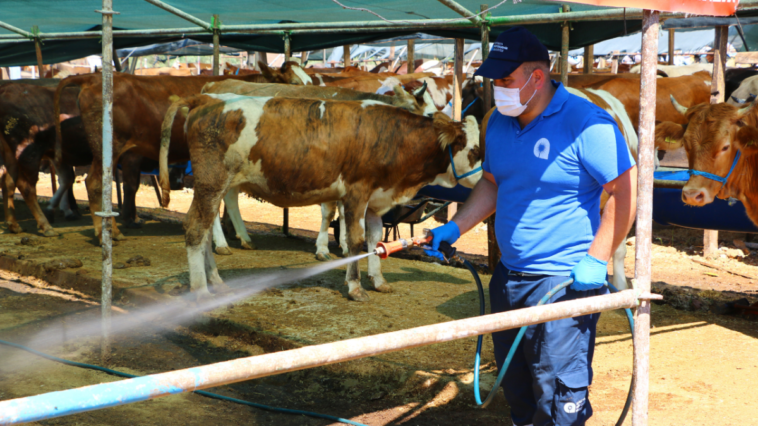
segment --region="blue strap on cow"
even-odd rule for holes
[[[479,99],[478,95],[467,107],[462,110],[461,115],[463,116],[470,107]],[[447,104],[452,107],[452,105],[453,105],[452,100]]]
[[[731,175],[737,164],[741,156],[741,151],[738,149],[729,172],[724,178],[710,173],[691,169],[682,171],[672,172],[656,172],[656,178],[666,180],[682,180],[680,181],[688,180],[692,175],[702,176],[721,183],[723,187]]]
[[[235,75],[238,75],[239,71],[240,68],[237,68],[236,72],[235,70]]]
[[[459,176],[457,173],[453,158],[452,149],[450,146],[448,146],[450,159],[453,172],[456,179],[459,180],[477,173],[482,170],[481,166],[476,168],[472,170],[471,171]]]

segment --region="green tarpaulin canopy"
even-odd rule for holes
[[[285,22],[308,23],[326,23],[360,21],[382,22],[380,18],[368,12],[344,9],[332,0],[300,0],[296,2],[259,0],[229,0],[222,2],[210,2],[206,0],[168,0],[164,2],[209,23],[213,14],[219,14],[222,29],[227,25],[272,24]],[[102,7],[99,0],[29,0],[23,1],[1,0],[0,7],[3,11],[1,21],[27,31],[36,25],[42,34],[48,33],[98,31],[102,16],[94,12]],[[342,5],[368,9],[389,20],[460,19],[460,15],[436,0],[341,0]],[[200,28],[185,20],[142,0],[115,0],[113,8],[121,14],[114,16],[114,29],[140,30],[182,28]],[[294,34],[290,37],[292,52],[313,50],[349,44],[365,43],[415,33],[419,31],[390,28],[380,32]],[[100,38],[65,40],[43,40],[42,52],[44,63],[55,63],[101,53]],[[625,26],[623,21],[573,22],[570,40],[573,49],[624,34]],[[285,47],[282,34],[221,34],[221,45],[247,50],[282,53]],[[517,3],[509,0],[491,12],[491,17],[504,17],[559,12],[560,3],[528,0]],[[34,44],[30,41],[3,44],[0,39],[0,66],[36,64]],[[560,50],[561,30],[559,22],[528,26],[549,49]],[[133,47],[181,39],[181,35],[168,37],[162,36],[114,37],[116,48]],[[459,29],[422,31],[429,34],[446,37],[480,40],[479,28],[457,28]],[[480,1],[461,0],[460,4],[472,11],[479,11]],[[640,29],[640,20],[628,20],[626,24],[626,31],[633,32]],[[597,10],[602,8],[571,3],[571,11]],[[210,33],[191,35],[192,39],[205,42],[213,41]],[[492,33],[493,38],[506,27],[494,27]],[[0,36],[15,34],[4,29],[0,29]]]

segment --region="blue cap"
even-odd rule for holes
[[[522,27],[513,27],[501,33],[497,38],[487,58],[474,74],[480,76],[492,79],[502,79],[509,75],[524,62],[537,61],[550,61],[548,50],[531,32]]]

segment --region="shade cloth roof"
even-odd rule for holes
[[[284,22],[315,23],[359,21],[382,21],[377,17],[364,11],[346,10],[332,0],[300,0],[296,2],[261,0],[229,0],[222,2],[210,2],[206,0],[166,0],[165,2],[209,23],[213,14],[218,14],[222,25],[271,24]],[[0,0],[3,22],[28,31],[36,24],[41,33],[99,30],[101,15],[94,12],[102,7],[101,0]],[[345,6],[367,8],[389,20],[448,19],[461,19],[460,15],[436,0],[340,0]],[[142,0],[114,0],[113,9],[121,13],[114,16],[114,28],[130,30],[184,28],[197,27],[191,23]],[[342,33],[294,34],[291,39],[291,48],[293,52],[327,48],[350,44],[358,44],[416,33],[388,27],[383,33],[368,32]],[[44,63],[54,63],[101,53],[100,39],[80,39],[76,40],[47,40],[42,47]],[[600,22],[579,22],[572,24],[571,46],[579,47],[623,34],[624,26],[622,21],[604,21]],[[283,53],[284,43],[282,35],[221,34],[221,45],[244,50]],[[558,2],[526,0],[515,4],[510,0],[490,12],[493,17],[511,16],[544,13],[557,13],[560,6]],[[24,41],[0,45],[0,66],[36,64],[36,58],[33,43]],[[558,23],[528,26],[547,47],[554,50],[560,49],[561,29]],[[180,40],[181,36],[146,36],[142,37],[114,37],[115,48],[137,47],[156,43]],[[424,33],[443,37],[466,38],[472,41],[480,39],[479,28],[450,30],[431,30]],[[472,11],[479,11],[480,1],[460,0],[460,4]],[[571,4],[572,11],[597,10],[602,8],[577,4]],[[212,36],[196,34],[188,38],[202,42],[212,42]],[[637,31],[640,27],[640,21],[627,21],[627,31]],[[504,27],[495,27],[491,33],[494,38]],[[0,36],[15,34],[4,29],[0,29]]]
[[[213,14],[218,14],[222,27],[230,25],[271,24],[288,22],[303,23],[327,23],[357,21],[381,22],[380,18],[365,11],[343,9],[336,1],[350,7],[368,9],[388,20],[461,19],[460,15],[436,0],[308,0],[288,1],[253,0],[228,0],[221,2],[212,2],[205,0],[164,0],[168,4],[209,23]],[[0,0],[1,21],[27,31],[36,25],[41,33],[98,31],[102,16],[94,11],[102,7],[101,0]],[[142,0],[114,0],[113,9],[121,14],[114,15],[114,28],[133,30],[188,28],[199,28],[194,24]],[[388,28],[381,33],[358,30],[354,33],[325,32],[314,34],[293,34],[291,40],[292,52],[316,50],[350,44],[366,43],[416,33],[395,28]],[[570,47],[577,48],[640,30],[640,20],[620,21],[604,20],[571,23]],[[68,40],[46,40],[42,46],[43,62],[54,63],[101,53],[100,38]],[[244,50],[283,53],[285,43],[281,34],[221,34],[221,45]],[[492,17],[504,17],[537,14],[553,14],[558,12],[561,3],[554,1],[522,0],[518,2],[509,0],[490,12]],[[27,41],[5,44],[0,39],[0,66],[36,64],[33,42]],[[205,43],[213,41],[210,32],[185,36],[146,36],[114,37],[115,48],[136,47],[188,38]],[[561,32],[560,22],[527,26],[550,50],[560,50]],[[475,41],[480,39],[479,28],[423,31],[431,35],[453,38],[464,38]],[[479,11],[481,0],[457,0],[470,11]],[[571,11],[576,12],[604,9],[600,7],[571,3]],[[493,39],[505,27],[495,27],[490,34]],[[0,27],[0,36],[15,34]]]

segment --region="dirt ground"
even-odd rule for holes
[[[361,304],[346,300],[344,267],[278,287],[198,317],[184,325],[161,328],[159,320],[115,335],[112,368],[135,374],[148,374],[468,317],[478,314],[475,285],[466,270],[415,260],[390,258],[382,264],[385,276],[396,292],[389,294],[370,292],[372,302]],[[225,386],[211,391],[259,403],[336,415],[369,425],[510,425],[508,407],[500,393],[486,411],[475,407],[472,392],[473,338]],[[692,311],[677,310],[667,304],[653,305],[650,365],[650,425],[749,425],[758,408],[751,381],[758,376],[758,322],[749,318],[704,312],[701,306],[691,306]],[[63,358],[99,364],[99,340],[85,336],[62,344],[68,325],[81,321],[98,324],[98,295],[77,293],[35,279],[4,273],[0,282],[0,339],[42,345],[39,337],[46,330],[62,330],[44,349]],[[153,299],[159,305],[176,302],[173,295],[186,292],[187,266],[180,225],[147,220],[142,229],[123,229],[127,239],[114,248],[114,262],[123,263],[137,255],[150,259],[150,265],[114,270],[114,300],[123,313],[114,313],[114,324]],[[332,422],[269,412],[187,394],[46,421],[38,424],[83,425],[152,425],[175,424],[326,425]],[[653,280],[678,287],[688,286],[715,299],[745,297],[753,302],[758,294],[758,281],[697,264],[703,232],[679,229],[656,230],[653,254]],[[588,425],[613,425],[624,402],[631,370],[632,345],[625,319],[620,312],[604,313],[600,320],[591,395],[595,415]],[[101,250],[94,241],[90,218],[53,224],[62,235],[57,238],[40,237],[24,206],[19,202],[21,225],[29,234],[0,234],[0,253],[38,264],[67,257],[82,261],[82,267],[69,270],[100,277]],[[224,280],[254,283],[256,274],[315,266],[313,239],[285,238],[270,229],[250,226],[258,251],[240,250],[238,241],[231,241],[233,256],[216,256]],[[0,346],[0,400],[118,380],[105,374],[51,363]],[[245,220],[281,225],[281,209],[243,197],[240,202]],[[758,277],[755,254],[736,259],[725,256],[706,262],[743,275]],[[290,210],[290,227],[317,230],[321,220],[318,206]],[[485,254],[486,228],[482,225],[456,245],[464,252]],[[484,338],[482,390],[488,390],[494,380],[491,340]],[[172,193],[172,210],[185,211],[191,201],[191,191]],[[142,186],[137,204],[148,207],[158,205],[152,188]],[[626,259],[626,277],[633,276],[633,244]],[[721,234],[725,248],[742,235]],[[86,199],[82,182],[75,185],[78,199]],[[39,185],[40,195],[47,195],[49,178]],[[367,287],[365,259],[361,266]],[[481,276],[486,286],[490,276]]]

